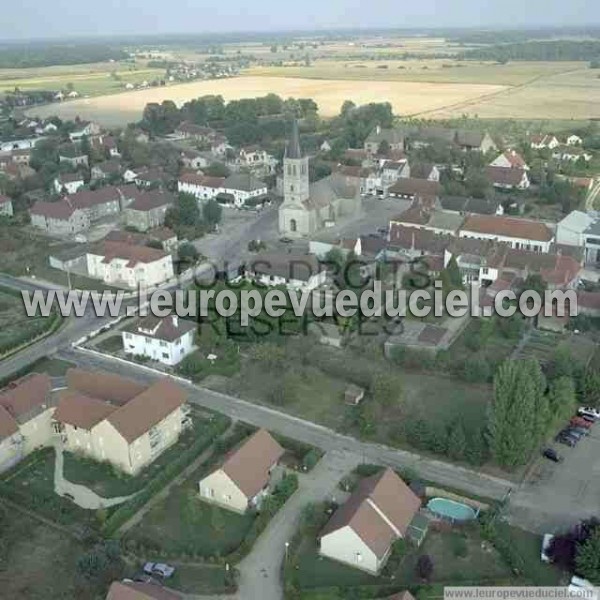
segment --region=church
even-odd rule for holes
[[[297,121],[293,121],[292,134],[283,159],[283,178],[284,200],[279,209],[279,230],[282,235],[293,238],[311,235],[324,228],[334,226],[339,220],[359,216],[361,209],[360,182],[353,178],[347,177],[339,173],[334,173],[312,184],[309,184],[309,158],[301,154]]]

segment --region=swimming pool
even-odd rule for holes
[[[427,507],[429,510],[437,516],[453,521],[462,522],[472,520],[477,517],[477,512],[468,505],[444,498],[434,498],[428,502]]]

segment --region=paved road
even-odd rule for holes
[[[272,520],[255,544],[251,552],[238,566],[240,573],[240,599],[280,600],[283,596],[283,583],[280,576],[282,563],[285,558],[285,543],[292,539],[297,527],[304,507],[312,503],[338,497],[341,493],[336,484],[360,462],[360,456],[333,451],[327,453],[312,472],[299,476],[299,488]]]

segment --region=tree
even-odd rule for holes
[[[186,226],[194,226],[200,221],[200,212],[196,198],[193,194],[182,192],[180,192],[178,196],[177,209],[178,207],[178,219],[180,224]]]
[[[207,167],[203,169],[204,173],[209,176],[216,177],[227,177],[230,175],[230,171],[228,167],[223,163],[217,162],[213,162]]]
[[[380,143],[378,149],[378,153],[383,156],[387,156],[391,150],[390,145],[388,141],[384,139]]]
[[[371,392],[375,401],[382,406],[389,406],[399,399],[401,396],[401,387],[398,378],[386,372],[380,372],[374,374],[371,385]]]
[[[113,540],[108,540],[98,544],[78,558],[77,563],[77,572],[78,576],[84,585],[95,588],[106,588],[112,581],[122,578],[124,570],[124,563],[121,556],[120,546],[118,542]]]
[[[428,555],[420,555],[417,561],[416,568],[416,573],[419,578],[425,581],[429,581],[433,573],[434,566],[432,558]]]
[[[197,262],[199,255],[198,251],[195,246],[191,243],[187,242],[180,245],[178,249],[178,257],[181,262],[191,265],[195,264]]]
[[[533,415],[540,402],[538,397],[539,391],[538,381],[532,380],[532,374],[535,370],[531,360],[517,361],[508,360],[501,365],[496,373],[494,380],[494,394],[488,415],[488,427],[490,442],[490,447],[495,460],[503,467],[514,467],[527,462],[539,433],[535,431],[535,420],[529,418],[525,419],[522,415]]]
[[[577,402],[574,382],[571,377],[564,376],[553,381],[550,387],[549,396],[550,410],[557,421],[561,422],[569,418],[575,410]]]
[[[348,116],[356,107],[356,105],[353,101],[349,100],[347,100],[343,102],[340,113],[341,116],[344,117]]]
[[[590,368],[585,373],[583,384],[583,397],[586,404],[593,406],[600,406],[600,372]]]
[[[222,216],[222,207],[215,199],[211,199],[204,203],[202,211],[202,217],[205,223],[213,227],[219,223],[220,223]]]
[[[600,527],[595,527],[588,539],[585,542],[578,544],[575,559],[576,571],[595,585],[600,585]]]
[[[460,460],[464,459],[467,442],[463,427],[460,421],[456,421],[451,430],[448,439],[448,455],[455,460]]]

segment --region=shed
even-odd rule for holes
[[[365,390],[358,386],[351,384],[346,389],[344,395],[345,403],[351,405],[357,405],[364,399]]]

